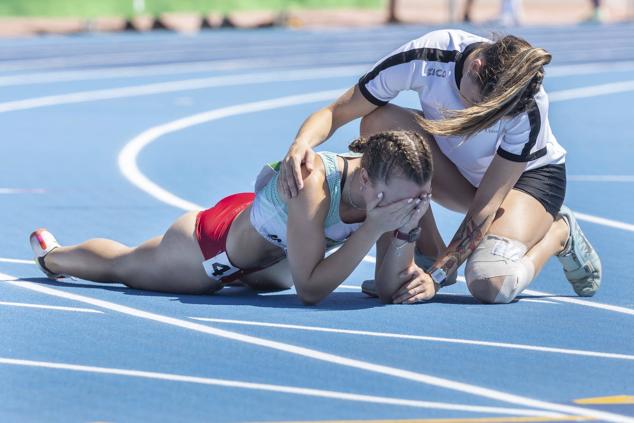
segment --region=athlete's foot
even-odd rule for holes
[[[563,266],[565,275],[572,286],[577,295],[588,297],[594,295],[600,286],[602,270],[600,259],[596,251],[589,242],[587,238],[583,233],[574,216],[573,212],[567,206],[562,206],[559,214],[567,224],[569,233],[567,241],[563,249],[557,256]]]
[[[56,280],[68,277],[68,276],[51,271],[47,266],[45,260],[48,254],[60,246],[60,245],[52,234],[48,230],[41,228],[34,231],[30,236],[30,244],[34,254],[34,260],[41,270],[49,279]]]

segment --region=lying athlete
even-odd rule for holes
[[[265,167],[256,181],[256,192],[230,195],[206,211],[185,213],[164,234],[133,248],[109,239],[92,239],[75,246],[60,246],[52,234],[43,228],[31,233],[30,240],[38,265],[49,278],[56,279],[71,276],[98,282],[123,283],[131,288],[175,293],[198,294],[215,292],[227,284],[238,280],[256,289],[285,289],[294,284],[298,295],[305,304],[315,304],[322,300],[349,276],[376,242],[377,248],[375,277],[381,287],[380,296],[387,302],[404,282],[398,275],[413,263],[415,241],[420,233],[419,222],[429,205],[432,171],[431,152],[422,135],[408,131],[389,131],[376,134],[367,139],[359,139],[350,144],[350,149],[362,155],[339,155],[325,151],[315,156],[311,172],[304,171],[304,188],[299,195],[289,199],[280,195],[278,174],[279,164]],[[325,251],[339,245],[339,249],[326,258]]]

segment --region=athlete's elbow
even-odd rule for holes
[[[315,306],[319,304],[323,298],[323,296],[317,295],[314,293],[298,292],[298,296],[303,305],[308,306]]]
[[[299,281],[295,280],[295,286],[296,292],[298,297],[303,304],[307,306],[314,306],[321,302],[325,296],[318,290],[310,287],[310,284],[303,281]]]

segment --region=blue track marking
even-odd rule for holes
[[[81,295],[202,325],[554,403],[569,406],[577,398],[633,394],[634,362],[626,360],[458,344],[198,321],[191,317],[261,322],[487,341],[634,355],[634,316],[584,305],[558,302],[556,297],[523,296],[528,300],[502,306],[482,306],[470,297],[463,282],[449,288],[432,303],[413,306],[385,306],[351,288],[340,288],[318,307],[302,307],[293,290],[261,295],[242,288],[228,289],[215,296],[167,295],[130,290],[118,284],[102,285],[79,280],[56,283],[43,279],[35,265],[0,260],[0,271],[65,293]],[[5,231],[0,247],[0,258],[29,260],[27,236],[34,227],[46,226],[66,245],[99,235],[134,245],[164,231],[183,211],[165,204],[132,185],[117,168],[118,153],[129,141],[147,129],[209,110],[286,96],[344,88],[356,82],[358,75],[220,86],[1,112],[6,159],[0,169],[0,188],[40,189],[44,192],[0,193],[0,215]],[[431,28],[399,27],[337,31],[220,31],[189,38],[173,34],[116,35],[0,41],[0,103],[48,96],[205,78],[353,65],[368,67],[391,49]],[[489,398],[312,359],[150,321],[100,308],[101,314],[0,305],[0,358],[139,371],[296,387],[415,400],[490,407],[525,408]],[[376,404],[258,390],[8,364],[0,362],[1,393],[0,421],[124,420],[253,421],[499,417],[490,413]],[[152,181],[180,198],[206,207],[227,194],[249,190],[262,164],[282,157],[303,119],[324,101],[223,118],[168,134],[146,147],[138,158],[139,169]],[[630,104],[634,91],[627,92],[551,103],[550,118],[554,133],[569,152],[567,166],[570,175],[634,175]],[[600,27],[522,28],[517,33],[554,54],[553,66],[593,63],[599,68],[591,73],[546,76],[548,93],[634,79],[632,69],[609,70],[610,63],[634,61],[631,24]],[[634,233],[583,221],[583,229],[600,252],[605,270],[604,284],[595,298],[586,300],[634,309],[633,266],[628,256]],[[632,224],[632,183],[570,181],[565,202],[576,211]],[[54,306],[96,308],[90,305],[0,282],[0,301]],[[529,289],[576,298],[556,261],[551,260]],[[343,127],[323,149],[342,152],[358,133],[358,122]],[[462,217],[436,206],[435,213],[442,235],[451,237]],[[363,262],[344,284],[353,288],[372,275],[373,263]],[[577,406],[634,417],[634,408],[627,406]],[[40,82],[2,85],[3,77],[24,78],[30,75]],[[396,103],[415,108],[417,99],[403,94]],[[615,48],[598,50],[596,46],[608,43]],[[206,70],[186,68],[198,64],[210,67]]]

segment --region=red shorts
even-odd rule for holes
[[[196,219],[195,234],[202,253],[204,257],[203,265],[210,278],[222,283],[227,283],[235,280],[246,273],[231,264],[226,254],[226,243],[229,230],[235,218],[251,204],[255,197],[255,193],[239,193],[227,197],[221,200],[212,208],[199,212]]]

